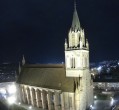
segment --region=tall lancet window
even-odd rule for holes
[[[73,56],[72,59],[72,68],[74,68]]]
[[[72,69],[73,67],[73,58],[70,58],[70,65]]]
[[[72,57],[70,61],[71,61],[71,68],[75,68],[75,58]]]
[[[73,58],[73,68],[75,68],[75,58]]]

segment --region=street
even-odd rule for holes
[[[91,110],[110,110],[111,106],[111,101],[109,100],[95,100],[94,103],[93,109]]]

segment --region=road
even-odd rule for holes
[[[111,101],[109,100],[95,100],[94,103],[93,109],[91,110],[110,110],[111,106]]]

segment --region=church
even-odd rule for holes
[[[66,39],[65,40],[64,47],[65,55],[65,64],[25,64],[25,59],[23,58],[22,62],[22,66],[19,70],[19,74],[17,83],[19,84],[19,92],[20,96],[19,99],[22,103],[26,104],[40,108],[50,110],[85,110],[91,106],[93,105],[93,82],[91,78],[91,75],[89,71],[89,45],[88,41],[85,37],[85,33],[83,28],[82,30],[80,23],[77,11],[76,6],[74,6],[74,10],[72,24],[68,34],[68,38]]]

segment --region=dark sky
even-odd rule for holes
[[[72,20],[73,8],[73,0],[0,0],[0,62],[18,62],[22,58],[22,54],[24,54],[27,62],[32,63],[59,63],[64,62],[64,39],[68,36],[68,32],[71,25]],[[85,30],[86,37],[88,38],[90,45],[90,62],[96,62],[106,60],[119,59],[119,4],[119,0],[77,0],[77,9],[81,25]]]

